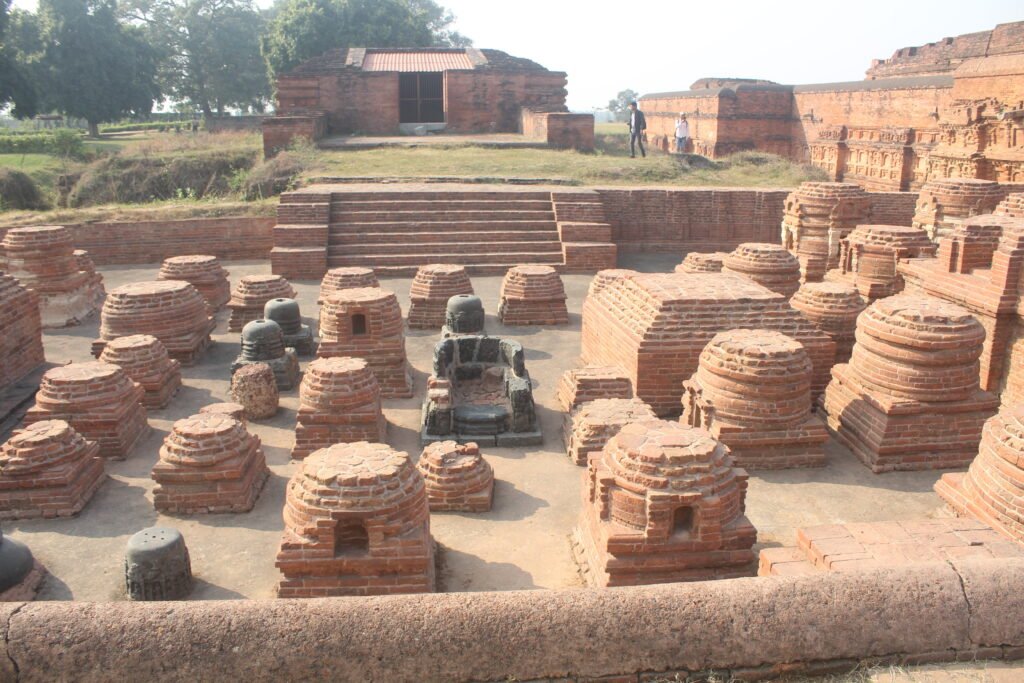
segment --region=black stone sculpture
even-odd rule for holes
[[[297,355],[295,349],[286,347],[282,330],[278,323],[265,319],[257,319],[246,324],[241,333],[241,352],[231,366],[232,375],[241,367],[254,363],[265,363],[271,367],[274,372],[277,385],[280,390],[289,390],[297,385],[301,377]]]
[[[183,598],[191,591],[192,577],[189,554],[182,535],[176,529],[165,527],[150,527],[135,534],[128,541],[125,558],[125,578],[128,597],[133,600],[146,601],[176,600]]]
[[[484,334],[485,315],[482,301],[479,296],[468,294],[461,294],[450,297],[447,302],[445,324],[442,330],[442,336],[446,337],[465,334],[474,335],[480,335]]]
[[[302,319],[298,302],[293,299],[285,298],[270,299],[265,305],[263,318],[276,322],[282,329],[284,340],[284,346],[296,349],[298,355],[306,357],[311,356],[315,353],[315,344],[314,337],[311,327],[302,323]]]

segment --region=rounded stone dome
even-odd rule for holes
[[[282,330],[293,334],[298,332],[301,326],[301,314],[298,302],[291,298],[278,297],[268,300],[264,307],[264,319],[278,324]]]

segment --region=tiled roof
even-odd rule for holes
[[[464,51],[399,51],[367,50],[362,66],[363,71],[431,72],[437,72],[449,70],[470,70],[475,67]]]

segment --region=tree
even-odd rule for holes
[[[615,99],[611,100],[608,105],[608,109],[613,115],[616,121],[620,121],[624,122],[628,120],[628,105],[638,98],[638,94],[629,88],[619,92]]]
[[[17,38],[20,32],[20,16],[23,12],[9,12],[11,0],[0,0],[0,109],[11,103],[15,104],[13,114],[20,118],[36,114],[38,99],[36,90],[33,86],[29,67],[23,60],[17,45]]]
[[[356,46],[388,47],[467,46],[471,42],[450,28],[453,18],[449,12],[432,0],[281,0],[261,42],[261,49],[271,77],[284,72],[304,61],[332,49]]]
[[[179,101],[189,103],[207,115],[214,112],[223,113],[227,107],[261,110],[269,95],[269,84],[259,47],[259,37],[264,27],[263,17],[250,0],[128,0],[122,7],[122,14],[129,22],[142,28],[150,42],[160,53],[159,81],[163,91]]]
[[[157,54],[145,41],[139,30],[117,23],[114,0],[39,0],[39,17],[43,45],[41,101],[45,106],[87,121],[90,135],[97,136],[99,123],[134,115],[149,114],[154,102],[160,99],[160,91],[156,81]]]

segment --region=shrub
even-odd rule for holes
[[[133,131],[156,131],[163,132],[170,129],[185,130],[191,130],[193,124],[193,120],[182,120],[178,121],[165,121],[111,124],[100,127],[100,133],[132,132]],[[197,127],[201,127],[200,122],[196,122]]]
[[[256,200],[276,195],[293,188],[296,178],[308,167],[308,158],[300,152],[292,151],[284,151],[272,158],[261,163],[251,170],[239,177],[236,188],[246,200]]]
[[[69,157],[80,157],[84,150],[84,143],[80,132],[72,129],[58,129],[52,131],[36,132],[25,134],[0,134],[0,153],[21,154],[38,153]]]
[[[27,174],[13,169],[0,167],[0,210],[44,210],[49,208],[48,204],[33,181]]]

